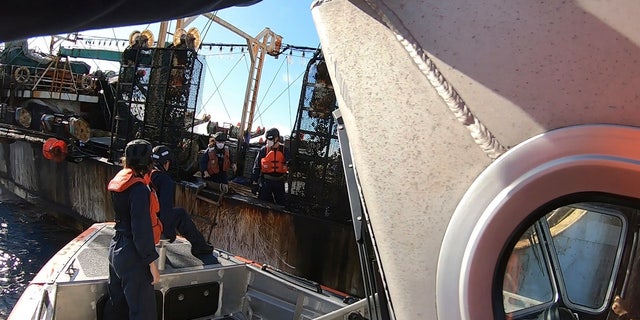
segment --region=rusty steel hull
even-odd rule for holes
[[[361,295],[361,276],[357,250],[353,234],[353,228],[349,225],[332,222],[294,213],[241,195],[236,195],[224,198],[220,206],[196,198],[196,189],[180,187],[176,195],[177,205],[184,207],[195,216],[194,220],[204,234],[215,247],[232,253],[248,257],[257,262],[269,264],[281,270],[309,278],[333,288],[337,288],[351,294]]]
[[[189,183],[177,185],[176,204],[188,210],[201,231],[215,247],[260,263],[268,264],[282,270],[353,295],[362,296],[362,282],[356,245],[352,226],[319,219],[290,212],[282,208],[263,203],[251,197],[236,195],[225,197],[219,206],[197,195],[198,189]],[[121,167],[100,159],[87,159],[79,163],[65,162],[56,163],[43,158],[40,144],[21,141],[10,142],[4,141],[0,144],[0,187],[28,201],[53,209],[51,213],[76,223],[79,228],[86,228],[94,222],[113,221],[113,211],[106,185]]]

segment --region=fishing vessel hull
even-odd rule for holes
[[[220,194],[212,192],[205,196],[198,194],[204,187],[204,182],[184,183],[177,184],[176,205],[186,208],[205,237],[217,248],[268,264],[296,275],[307,278],[357,296],[362,294],[361,279],[357,250],[353,241],[353,228],[348,224],[327,221],[289,211],[280,207],[261,202],[251,195],[227,194],[219,201]],[[22,141],[0,144],[0,185],[5,189],[29,201],[49,208],[61,218],[83,230],[95,222],[113,221],[113,209],[109,193],[106,189],[106,184],[120,168],[104,159],[86,159],[78,163],[66,161],[57,163],[43,158],[41,144]]]

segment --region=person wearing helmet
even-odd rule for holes
[[[228,139],[226,134],[222,132],[217,132],[210,138],[208,147],[201,158],[199,164],[202,177],[207,181],[224,184],[228,184],[228,173],[231,168],[235,172],[237,167],[234,161],[233,156],[226,144]]]
[[[262,200],[275,203],[279,205],[285,205],[285,187],[286,175],[288,171],[289,155],[289,151],[281,142],[279,130],[275,128],[271,128],[265,132],[266,144],[260,150],[254,162],[252,177],[252,183],[259,183],[258,198]]]
[[[109,183],[107,188],[111,192],[115,217],[115,233],[111,242],[109,252],[109,279],[108,284],[109,300],[105,303],[104,314],[104,319],[157,319],[154,286],[161,279],[155,260],[159,257],[154,247],[159,238],[162,228],[157,216],[158,206],[157,199],[149,186],[149,173],[151,169],[151,158],[152,150],[151,145],[147,140],[138,139],[130,142],[126,145],[123,160],[123,167]]]
[[[168,173],[173,157],[171,150],[167,147],[163,145],[159,145],[153,148],[152,156],[154,168],[151,173],[151,180],[153,185],[157,190],[158,197],[160,205],[160,218],[164,227],[163,232],[164,236],[171,242],[175,241],[176,235],[176,231],[186,238],[192,244],[191,253],[195,256],[205,255],[213,253],[213,246],[209,245],[192,220],[190,216],[184,208],[176,207],[174,202],[175,196],[175,183],[172,177]]]

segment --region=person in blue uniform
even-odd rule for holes
[[[218,132],[210,139],[208,147],[200,159],[199,165],[203,178],[207,181],[224,184],[228,184],[228,173],[231,168],[235,173],[236,169],[236,165],[234,162],[233,156],[226,144],[228,139],[226,134],[222,132]]]
[[[157,202],[153,204],[154,195],[148,185],[152,151],[151,144],[144,140],[138,139],[130,142],[126,145],[123,161],[124,167],[109,183],[107,190],[111,191],[113,206],[115,213],[115,233],[109,248],[109,276],[108,285],[109,299],[105,304],[104,319],[156,319],[156,303],[154,291],[154,285],[160,281],[160,274],[155,261],[158,257],[155,248],[154,232],[159,237],[161,228],[157,220]]]
[[[163,225],[163,234],[172,243],[176,237],[176,230],[192,244],[191,253],[195,256],[213,253],[213,246],[209,245],[203,236],[197,228],[189,215],[184,208],[178,207],[174,207],[175,193],[176,186],[174,180],[168,173],[173,157],[169,148],[163,145],[160,145],[153,148],[152,158],[154,167],[151,174],[152,185],[156,188],[160,205],[160,219]]]
[[[285,205],[285,187],[286,175],[288,171],[289,155],[289,150],[281,143],[280,138],[279,130],[275,128],[271,128],[265,132],[266,144],[259,151],[254,162],[252,174],[252,183],[259,183],[258,198],[262,200],[275,203],[279,205]]]

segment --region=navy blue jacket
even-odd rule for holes
[[[121,236],[116,238],[118,248],[126,247],[129,242],[133,242],[137,255],[148,265],[159,257],[155,249],[151,220],[149,208],[150,204],[150,191],[148,187],[142,183],[135,183],[125,190],[121,192],[112,192],[112,198],[116,220],[115,229]]]
[[[171,213],[174,207],[175,193],[175,183],[173,179],[167,172],[158,170],[154,170],[151,175],[151,179],[152,183],[155,188],[158,198],[160,206],[160,217],[168,217]]]

